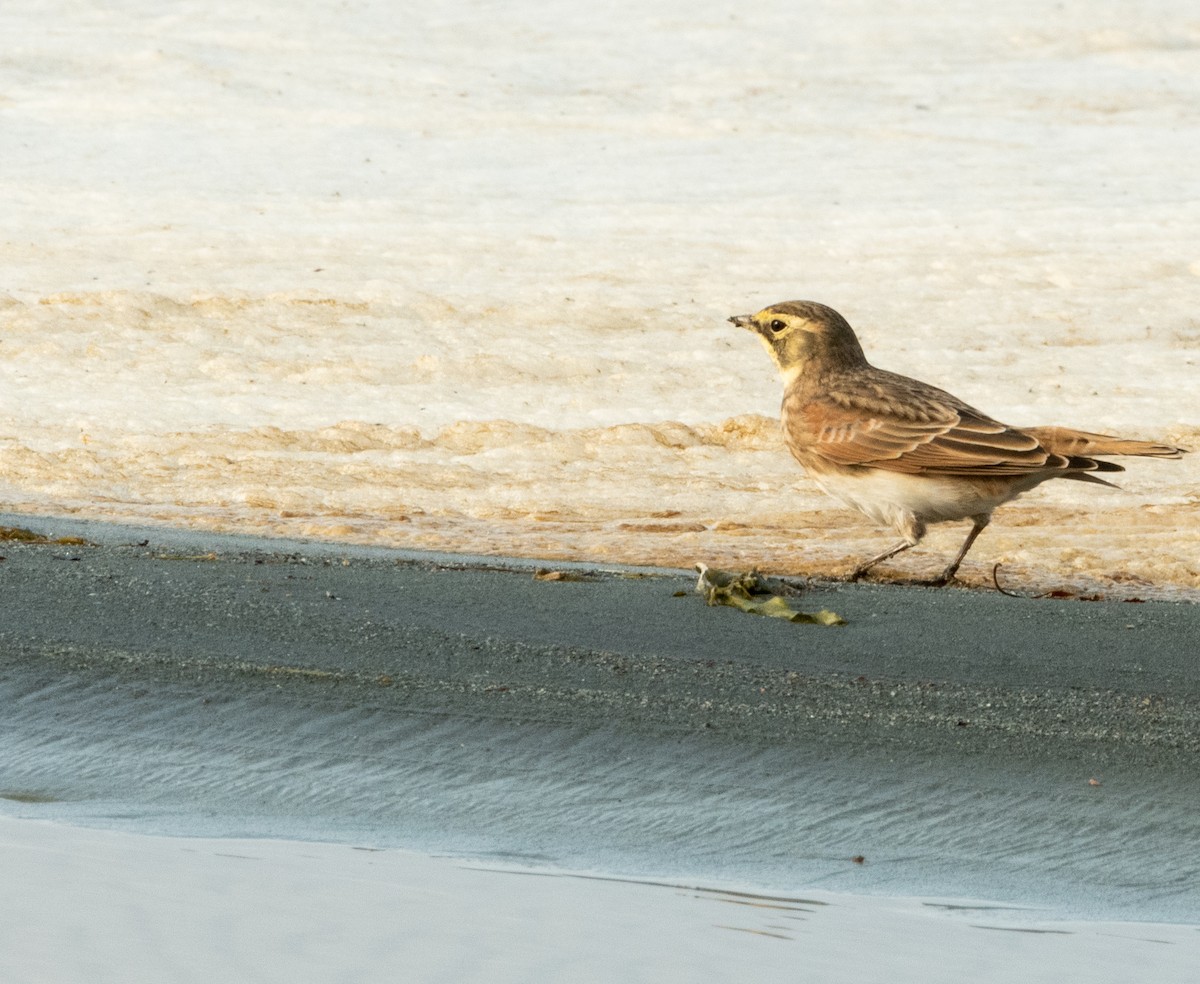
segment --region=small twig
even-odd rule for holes
[[[1046,596],[1043,594],[1032,594],[1015,592],[1007,589],[1000,585],[998,578],[998,572],[1001,566],[1001,562],[997,562],[994,566],[992,571],[993,583],[997,591],[1006,596],[1024,599],[1037,599]]]

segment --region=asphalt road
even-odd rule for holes
[[[536,580],[532,562],[430,555],[24,518],[20,524],[55,536],[82,535],[90,545],[0,543],[3,620],[0,624],[0,668],[11,674],[117,673],[150,682],[229,688],[272,688],[282,695],[330,692],[378,707],[405,707],[512,719],[613,722],[655,733],[714,732],[737,740],[850,743],[922,750],[1092,757],[1188,767],[1200,743],[1200,606],[1183,603],[1034,600],[962,590],[843,584],[812,589],[793,600],[802,609],[832,608],[848,621],[841,627],[799,625],[705,605],[685,572],[599,571],[572,565],[543,565],[567,573],[563,580]]]

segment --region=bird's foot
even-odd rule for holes
[[[882,583],[904,586],[942,587],[949,584],[956,579],[956,575],[959,565],[955,563],[948,567],[935,577],[931,578],[885,578]],[[860,565],[847,574],[833,579],[845,583],[855,583],[865,580],[875,580],[869,576],[876,570],[877,560]]]
[[[856,583],[867,578],[867,576],[875,567],[875,563],[866,563],[858,566],[848,573],[836,578],[836,580],[848,583]]]
[[[956,580],[956,574],[959,566],[955,564],[948,567],[935,577],[915,580],[912,583],[928,587],[944,587]]]
[[[956,572],[948,570],[933,578],[905,577],[888,577],[880,579],[868,576],[868,571],[857,570],[834,580],[845,583],[857,583],[863,581],[903,587],[943,587],[954,581]]]

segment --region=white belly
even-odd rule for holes
[[[872,469],[848,474],[809,474],[823,491],[882,525],[892,526],[906,534],[914,520],[922,524],[961,520],[990,513],[998,506],[1040,483],[1043,476],[1027,476],[1018,481],[1011,479],[972,480],[907,474]]]

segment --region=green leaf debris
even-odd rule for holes
[[[696,590],[705,597],[706,603],[711,606],[724,605],[752,614],[785,619],[794,623],[827,625],[845,625],[845,619],[827,609],[812,613],[797,611],[783,595],[772,589],[768,580],[755,571],[736,573],[711,568],[699,562],[695,567],[699,574]]]

